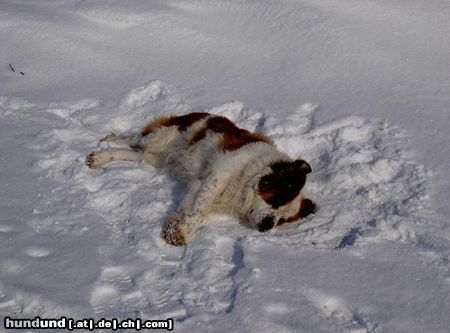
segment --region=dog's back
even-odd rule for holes
[[[220,155],[237,151],[246,145],[259,142],[272,146],[272,141],[262,134],[250,132],[244,129],[239,128],[227,118],[206,113],[192,113],[185,115],[160,118],[148,124],[141,132],[142,137],[141,142],[144,148],[144,159],[156,167],[168,167],[177,179],[188,182],[199,177],[212,162]]]

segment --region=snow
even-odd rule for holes
[[[145,319],[174,318],[176,332],[448,332],[450,303],[448,204],[450,179],[449,166],[450,50],[448,43],[450,6],[444,1],[325,0],[319,1],[212,1],[200,0],[142,1],[80,1],[56,0],[39,2],[7,1],[0,2],[0,212],[0,314],[14,318],[59,317],[87,318],[138,317]],[[313,166],[305,191],[320,205],[318,213],[299,224],[283,226],[262,235],[225,216],[214,216],[193,242],[184,248],[169,247],[160,237],[161,226],[183,196],[184,189],[165,174],[141,163],[117,163],[103,170],[89,170],[84,164],[85,155],[98,148],[98,140],[110,132],[135,133],[148,121],[157,116],[202,110],[226,116],[244,128],[265,132],[291,157],[301,156]]]

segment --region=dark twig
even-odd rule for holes
[[[9,64],[10,69],[14,72],[15,72],[15,70],[11,64]]]

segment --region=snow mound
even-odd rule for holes
[[[148,83],[133,89],[123,97],[123,99],[121,103],[123,108],[135,108],[143,106],[148,103],[157,99],[162,95],[165,94],[166,86],[160,81],[152,81]]]

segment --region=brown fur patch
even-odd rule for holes
[[[297,221],[297,220],[305,217],[316,212],[316,204],[309,199],[302,199],[299,211],[294,215],[286,219],[280,219],[277,225],[278,226],[282,225],[286,223],[291,223]]]
[[[220,145],[220,149],[224,151],[231,151],[236,150],[247,144],[254,142],[265,142],[270,144],[274,144],[269,138],[259,133],[253,133],[246,130],[238,128],[235,124],[225,117],[219,116],[215,116],[208,119],[204,127],[195,133],[188,144],[193,145],[206,137],[207,131],[212,131],[216,133],[222,133],[224,137]]]
[[[142,136],[146,136],[161,127],[165,127],[176,126],[180,132],[186,131],[185,130],[194,123],[208,116],[210,113],[198,112],[194,112],[185,115],[179,116],[172,116],[159,118],[149,123],[141,132]]]

